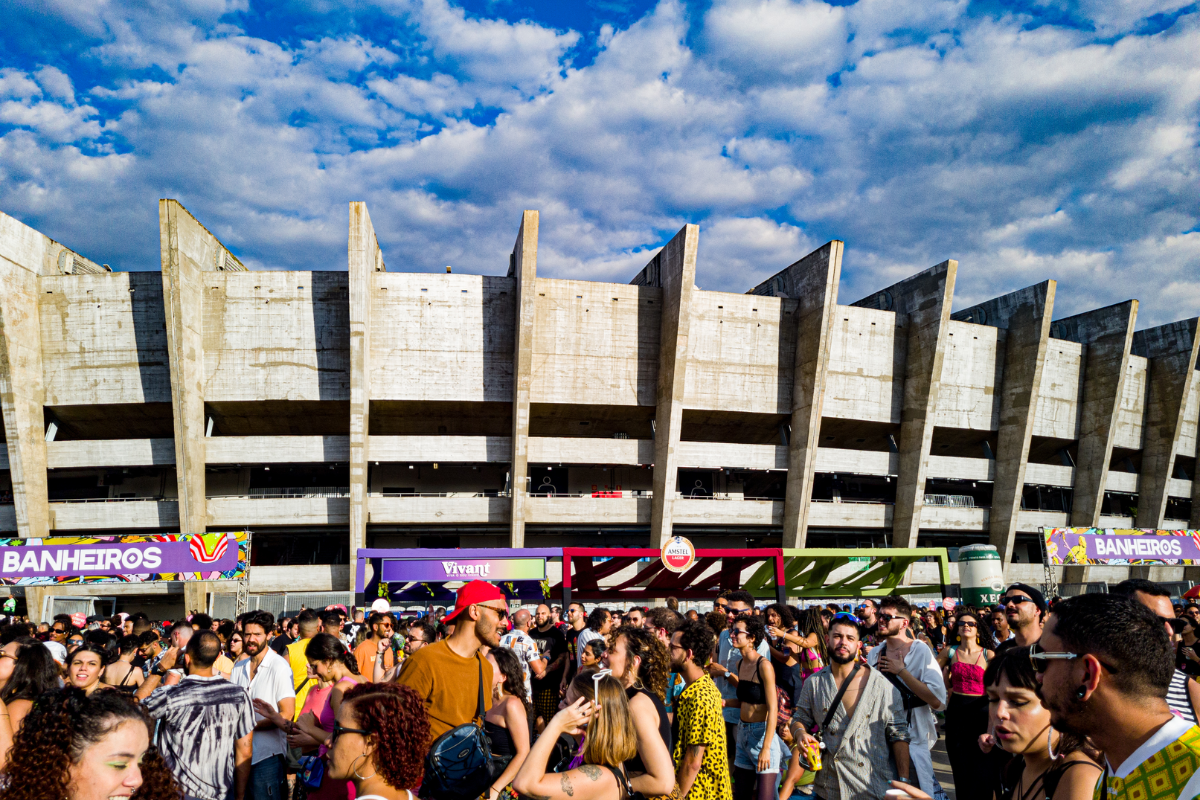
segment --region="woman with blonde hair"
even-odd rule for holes
[[[595,674],[595,703],[583,696],[558,712],[548,723],[544,732],[535,742],[512,785],[519,795],[551,800],[629,800],[633,792],[623,765],[637,754],[638,736],[623,685],[604,670]],[[583,764],[564,773],[547,773],[547,761],[560,734],[580,735],[586,727],[587,733],[584,743]]]

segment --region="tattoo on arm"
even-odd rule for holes
[[[568,774],[565,773],[561,775],[560,784],[562,790],[567,796],[572,797],[574,796],[573,786],[569,778]]]
[[[693,745],[689,745],[687,749],[687,757],[693,759],[701,757],[704,753],[706,745],[702,744],[695,744]]]
[[[588,764],[584,764],[579,767],[579,772],[588,778],[593,782],[599,780],[602,774],[602,770],[599,766]]]

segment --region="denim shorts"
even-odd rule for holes
[[[766,722],[738,722],[737,729],[736,752],[734,766],[739,768],[757,770],[759,756],[766,727]],[[765,772],[780,772],[783,764],[783,743],[772,730],[769,740],[769,755],[770,761]]]

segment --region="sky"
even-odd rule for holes
[[[1200,314],[1200,7],[1185,0],[696,0],[95,0],[0,0],[0,209],[99,263],[130,270],[159,269],[157,198],[176,198],[252,269],[345,269],[349,201],[366,200],[389,270],[504,274],[524,208],[540,211],[539,275],[625,283],[686,223],[700,225],[697,286],[741,293],[831,239],[846,241],[839,301],[847,304],[950,257],[959,261],[955,309],[1050,278],[1058,279],[1056,317],[1137,297],[1139,329]]]

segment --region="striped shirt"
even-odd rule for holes
[[[1183,672],[1177,669],[1173,675],[1166,698],[1169,707],[1173,714],[1192,725],[1197,725],[1197,720],[1188,691],[1188,683],[1189,677]]]

